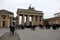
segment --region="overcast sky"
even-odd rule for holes
[[[37,10],[43,11],[44,15],[44,18],[50,18],[54,16],[54,14],[60,11],[60,0],[0,0],[0,10],[3,9],[9,10],[10,11],[14,13],[14,16],[16,16],[17,9],[20,8],[21,8],[25,9],[23,8],[27,9],[31,3],[33,8],[34,6],[36,11]]]

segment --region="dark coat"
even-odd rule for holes
[[[15,27],[14,26],[10,26],[10,31],[14,31],[15,29]]]

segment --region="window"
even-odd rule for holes
[[[6,17],[6,15],[1,15],[1,16],[4,20]]]

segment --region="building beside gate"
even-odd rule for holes
[[[55,12],[54,17],[46,19],[45,22],[45,26],[46,24],[51,25],[60,25],[60,12],[57,13],[56,14]]]
[[[14,14],[11,12],[3,9],[1,10],[0,11],[0,27],[8,27],[13,24],[13,20]]]

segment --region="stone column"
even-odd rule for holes
[[[13,17],[11,17],[11,22],[10,20],[12,26],[13,24]]]
[[[2,18],[0,14],[0,27],[2,27]]]
[[[37,24],[38,26],[40,22],[39,18],[40,19],[38,15],[37,18]]]
[[[40,15],[39,18],[39,22],[40,20],[39,24],[41,24],[41,20],[42,22],[41,17]]]
[[[37,27],[37,15],[35,18],[35,23]]]
[[[44,17],[40,16],[40,24],[43,25],[43,18]]]
[[[32,18],[32,25],[36,25],[36,20],[34,15]]]
[[[19,26],[19,15],[17,15],[17,20],[16,18],[17,26]]]
[[[10,18],[10,16],[9,18],[7,14],[6,16],[5,27],[9,27],[10,25],[9,26],[10,22],[10,20],[9,22]]]
[[[29,26],[29,15],[27,15],[26,18],[26,25]]]
[[[0,28],[1,26],[1,14],[0,16]]]
[[[22,26],[24,26],[24,15],[22,15]]]
[[[33,22],[35,26],[36,24],[36,20],[34,15],[33,17]]]
[[[10,27],[10,17],[7,17],[9,18],[5,21],[9,20],[8,21],[7,24],[8,22],[8,27]]]

